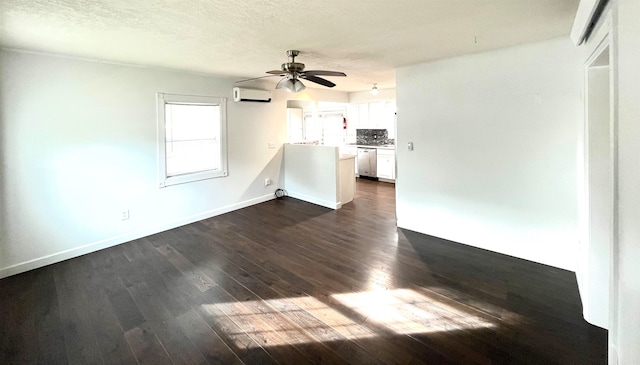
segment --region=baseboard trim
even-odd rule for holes
[[[26,261],[6,267],[0,269],[0,279],[38,268],[97,251],[157,233],[165,231],[202,220],[257,204],[271,200],[275,198],[273,194],[266,195],[233,204],[193,215],[176,220],[126,233],[101,240],[89,243],[73,248]]]
[[[427,235],[468,246],[477,248],[521,259],[545,265],[573,272],[577,271],[568,265],[546,261],[547,262],[531,257],[526,257],[523,255],[518,255],[512,252],[501,251],[468,242],[459,239],[459,237],[453,237],[440,234],[436,232],[427,232],[419,221],[412,219],[397,219],[397,227],[410,230],[416,232]]]
[[[334,202],[328,201],[304,194],[293,191],[289,191],[288,196],[311,203],[332,209],[341,209],[341,202]]]

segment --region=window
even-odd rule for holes
[[[288,115],[288,129],[289,143],[318,143],[328,145],[340,145],[345,143],[346,133],[343,123],[344,117],[347,113],[347,108],[346,104],[329,102],[319,102],[317,111],[315,107],[311,108],[302,109],[298,107],[290,107],[287,109]]]
[[[227,176],[226,141],[226,98],[180,95],[158,93],[157,97],[158,117],[158,163],[159,183],[160,187],[219,177]]]
[[[300,142],[305,140],[305,131],[303,119],[303,109],[299,108],[287,108],[288,134],[288,139],[290,143]]]
[[[305,139],[308,141],[321,141],[322,137],[320,129],[321,127],[318,121],[314,116],[312,111],[305,111],[304,114],[304,120],[303,118],[304,123]]]
[[[322,136],[323,144],[328,145],[340,145],[345,143],[345,131],[343,125],[343,120],[345,113],[341,111],[323,111],[318,114],[322,127]]]

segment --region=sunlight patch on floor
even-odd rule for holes
[[[479,313],[472,313],[471,308],[464,308],[460,305],[454,306],[445,302],[440,298],[427,296],[410,289],[385,290],[331,295],[340,303],[366,317],[366,322],[392,331],[397,334],[410,334],[451,331],[458,330],[495,327],[495,323]]]
[[[203,305],[205,312],[217,322],[221,320],[221,316],[227,317],[233,322],[234,326],[225,325],[223,329],[235,342],[238,347],[243,345],[237,341],[246,333],[262,346],[278,346],[290,344],[335,341],[347,339],[375,337],[375,332],[357,323],[313,297],[294,297],[288,298],[260,301],[233,302]]]
[[[306,343],[368,338],[391,334],[403,335],[495,327],[495,322],[467,307],[446,302],[444,298],[428,296],[409,289],[394,289],[341,294],[335,294],[330,297],[336,303],[328,305],[312,297],[297,297],[276,299],[261,301],[232,302],[202,305],[206,315],[214,322],[221,324],[221,328],[234,342],[236,346],[244,348],[253,346],[247,336],[263,347]]]

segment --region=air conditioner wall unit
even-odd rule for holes
[[[249,89],[245,88],[235,87],[233,89],[233,100],[236,102],[244,101],[242,102],[270,102],[271,98],[272,92],[267,90]]]

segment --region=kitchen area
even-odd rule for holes
[[[339,147],[341,155],[355,155],[354,161],[355,175],[359,177],[389,183],[395,183],[395,154],[396,110],[395,99],[389,100],[361,101],[347,104],[322,102],[303,102],[297,101],[287,109],[289,138],[289,143],[334,146]]]
[[[395,137],[396,129],[396,112],[395,97],[384,100],[366,100],[369,95],[362,95],[351,103],[326,102],[305,100],[290,100],[287,104],[287,119],[288,143],[285,147],[285,181],[291,196],[335,209],[353,200],[355,193],[357,178],[376,184],[394,184],[396,177],[395,161],[396,151]]]
[[[347,154],[356,155],[355,168],[355,173],[358,177],[376,180],[391,183],[395,183],[395,140],[388,138],[388,129],[356,129],[356,142],[347,144],[341,147],[341,152]]]

